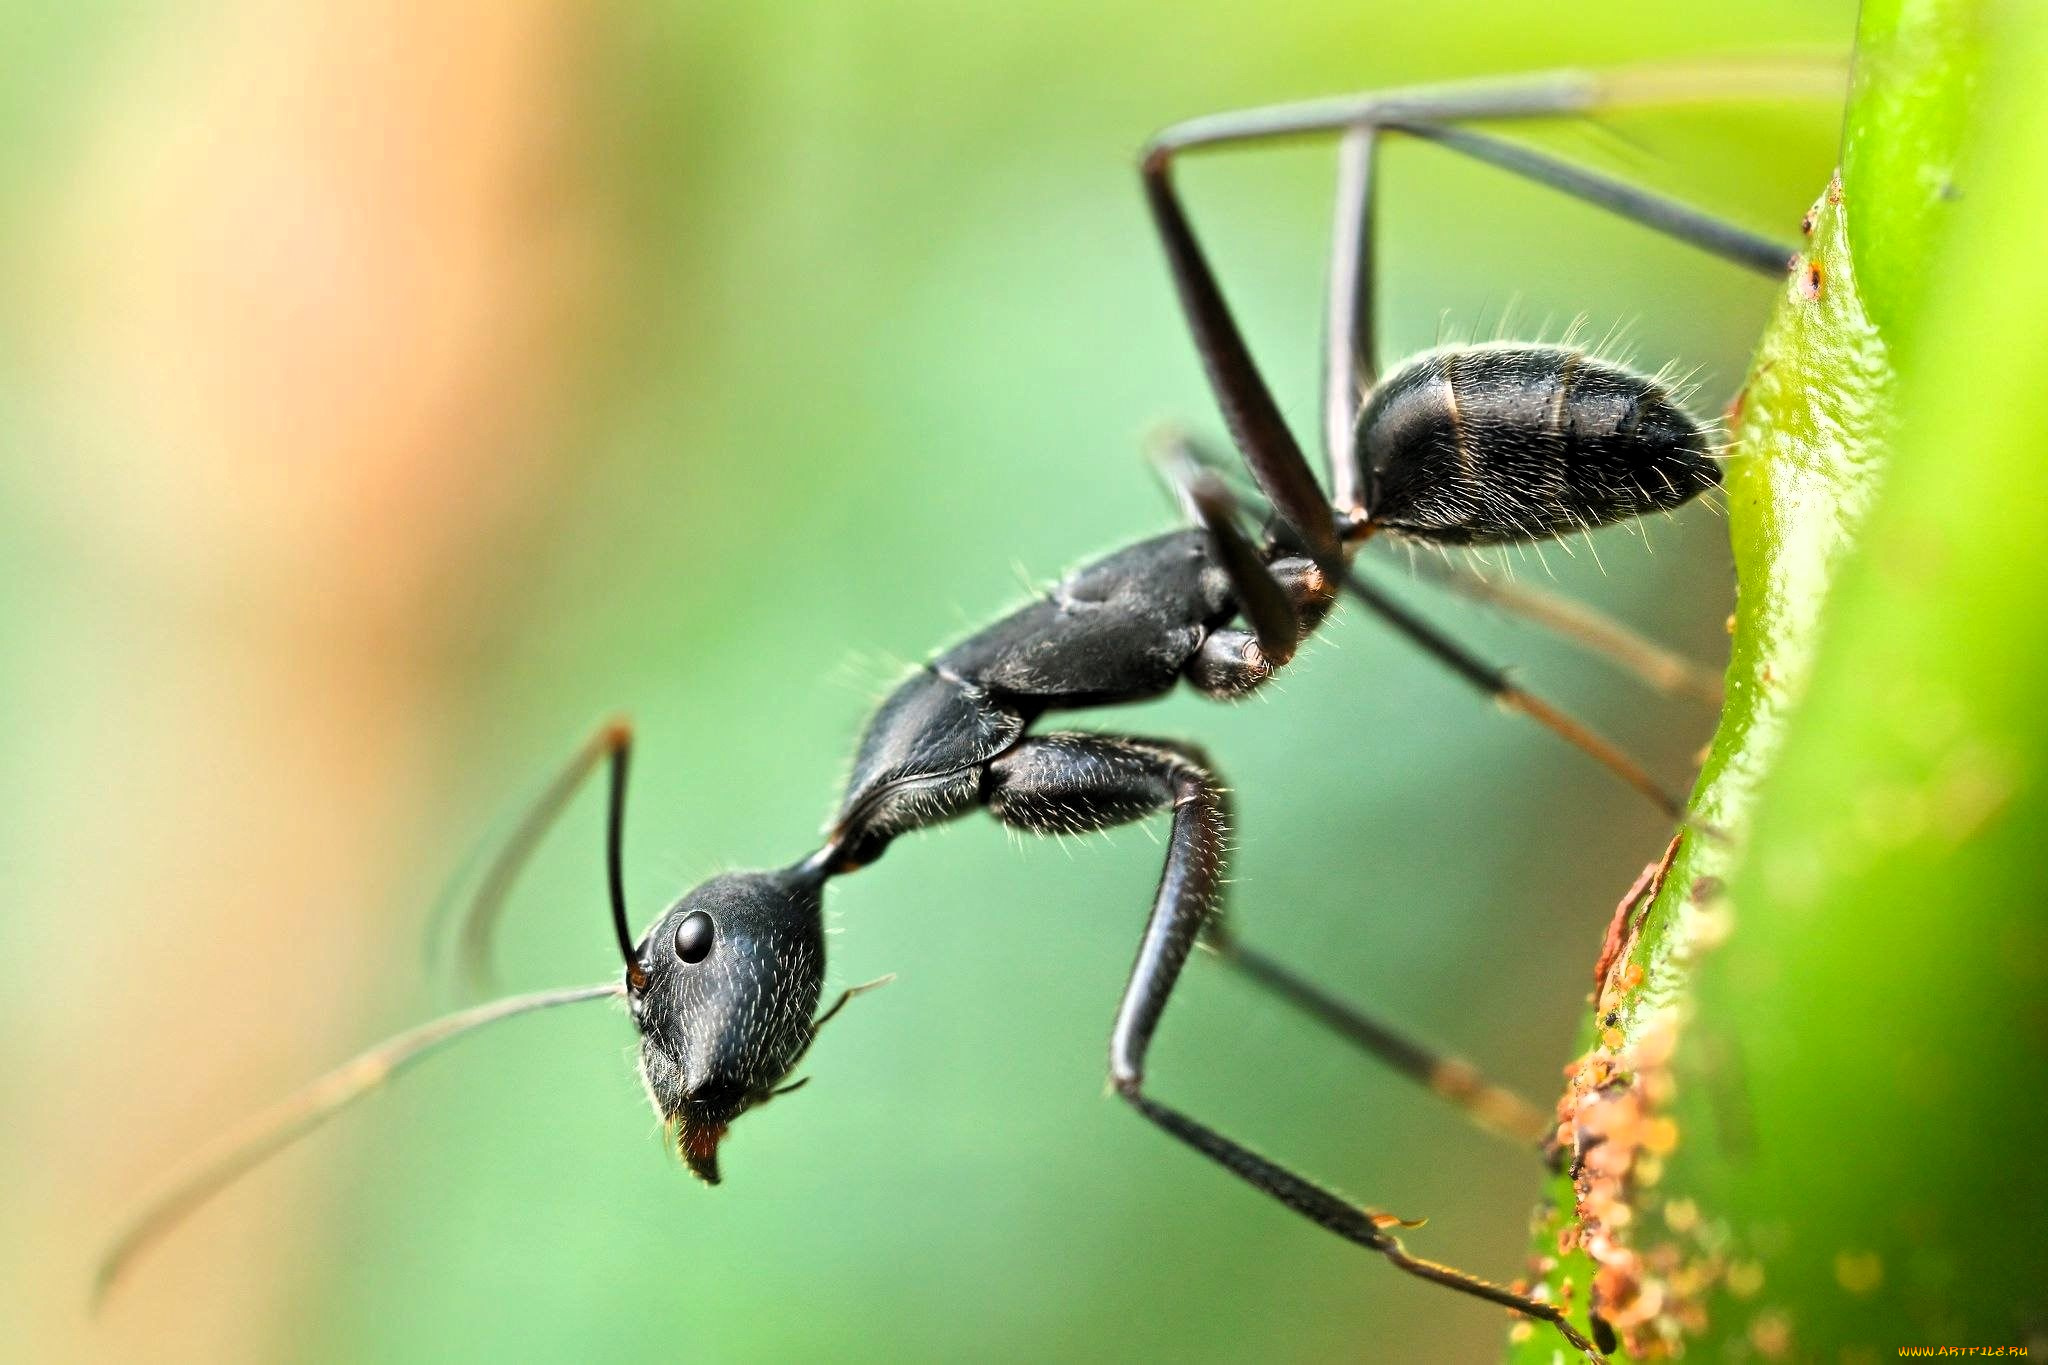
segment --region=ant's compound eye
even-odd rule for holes
[[[674,935],[674,947],[679,958],[686,964],[697,964],[707,957],[713,944],[714,926],[712,919],[706,912],[699,910],[688,915],[677,925]]]

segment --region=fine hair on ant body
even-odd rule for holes
[[[823,845],[784,869],[717,875],[673,901],[641,936],[631,932],[622,871],[622,819],[632,737],[623,721],[602,726],[545,792],[484,877],[461,933],[466,960],[479,969],[510,884],[538,840],[590,773],[608,768],[607,875],[622,981],[503,998],[401,1033],[233,1131],[174,1176],[110,1249],[96,1285],[104,1293],[144,1245],[224,1185],[437,1045],[503,1018],[584,1000],[624,997],[636,1030],[646,1089],[684,1163],[707,1183],[718,1183],[720,1146],[738,1115],[802,1084],[788,1079],[822,1027],[862,986],[819,1012],[825,969],[822,897],[826,882],[875,862],[899,835],[981,810],[1020,832],[1084,833],[1170,812],[1166,862],[1109,1040],[1113,1089],[1149,1122],[1304,1217],[1419,1277],[1553,1324],[1576,1351],[1598,1354],[1563,1306],[1409,1254],[1390,1215],[1357,1205],[1158,1099],[1147,1079],[1146,1056],[1182,967],[1197,944],[1498,1134],[1531,1145],[1549,1128],[1542,1110],[1394,1031],[1234,938],[1221,916],[1229,803],[1213,762],[1179,740],[1038,727],[1049,713],[1150,699],[1185,683],[1213,699],[1241,698],[1267,683],[1346,594],[1476,689],[1574,745],[1677,822],[1685,805],[1612,743],[1519,686],[1377,587],[1352,561],[1379,534],[1441,547],[1534,543],[1676,508],[1720,483],[1710,433],[1662,382],[1570,346],[1504,343],[1440,346],[1381,374],[1373,344],[1375,153],[1387,135],[1419,138],[1578,198],[1763,275],[1782,275],[1791,250],[1659,196],[1464,126],[1813,89],[1812,71],[1724,67],[1545,75],[1290,104],[1195,119],[1165,130],[1142,150],[1140,180],[1192,338],[1237,451],[1270,511],[1259,526],[1216,471],[1220,458],[1175,435],[1156,454],[1194,526],[1139,541],[1073,571],[1048,593],[932,658],[893,690],[870,718]],[[1173,183],[1175,160],[1200,148],[1334,134],[1339,144],[1321,409],[1328,488],[1318,481],[1252,357]],[[1635,667],[1648,667],[1604,627],[1576,633]]]

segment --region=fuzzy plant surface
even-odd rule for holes
[[[1974,1347],[2048,1354],[2048,869],[2048,261],[2048,7],[2016,0],[1865,0],[1839,173],[1819,196],[1736,410],[1726,496],[1739,584],[1724,713],[1694,796],[1699,819],[1623,898],[1597,968],[1592,1021],[1558,1107],[1557,1171],[1536,1218],[1528,1285],[1560,1302],[1614,1360],[1872,1362]],[[1519,1365],[1577,1357],[1549,1327],[1516,1321],[1505,1353]]]

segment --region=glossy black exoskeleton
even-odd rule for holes
[[[692,1171],[716,1183],[720,1145],[737,1116],[779,1094],[834,1007],[818,1015],[824,971],[823,885],[876,860],[899,834],[982,810],[1019,831],[1080,834],[1170,811],[1167,861],[1113,1028],[1108,1069],[1116,1091],[1151,1122],[1283,1204],[1411,1273],[1552,1323],[1581,1352],[1594,1351],[1565,1308],[1407,1254],[1387,1217],[1356,1205],[1156,1099],[1146,1084],[1146,1051],[1191,949],[1205,938],[1222,960],[1502,1134],[1532,1142],[1547,1128],[1543,1112],[1394,1032],[1224,933],[1220,913],[1228,813],[1224,789],[1203,753],[1175,740],[1041,728],[1048,714],[1152,698],[1185,683],[1210,697],[1239,698],[1266,683],[1346,593],[1474,686],[1588,753],[1678,819],[1684,810],[1625,755],[1404,609],[1353,564],[1360,546],[1380,534],[1447,546],[1536,541],[1675,508],[1719,482],[1710,434],[1659,381],[1567,346],[1496,344],[1438,348],[1377,379],[1372,346],[1372,161],[1390,132],[1429,140],[1574,195],[1755,270],[1780,273],[1790,252],[1690,209],[1456,124],[1591,111],[1610,95],[1599,77],[1564,75],[1508,84],[1404,92],[1223,115],[1173,127],[1144,149],[1141,182],[1218,405],[1271,515],[1254,529],[1206,456],[1182,439],[1166,451],[1165,468],[1197,526],[1142,540],[1073,571],[1046,594],[937,655],[886,697],[861,738],[844,796],[819,850],[780,871],[719,875],[680,898],[638,939],[629,932],[621,874],[620,821],[631,735],[621,723],[604,727],[553,786],[484,883],[465,936],[478,956],[513,870],[583,776],[608,760],[612,783],[608,850],[613,924],[627,968],[623,985],[504,999],[402,1035],[286,1104],[247,1138],[197,1166],[116,1245],[106,1279],[157,1229],[252,1162],[441,1041],[496,1018],[594,996],[625,995],[641,1041],[641,1067],[651,1099]],[[1319,484],[1251,357],[1171,181],[1173,157],[1196,147],[1335,131],[1341,135],[1321,429],[1330,487]]]
[[[1404,364],[1373,389],[1359,417],[1358,430],[1372,520],[1392,533],[1448,545],[1492,545],[1558,537],[1677,507],[1720,483],[1708,432],[1657,381],[1570,347],[1495,343],[1433,350]]]

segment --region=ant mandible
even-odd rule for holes
[[[1209,457],[1179,437],[1163,452],[1162,467],[1197,526],[1140,541],[1072,572],[1053,591],[938,655],[894,689],[867,724],[838,813],[818,851],[783,870],[721,874],[681,896],[636,939],[625,906],[620,833],[632,734],[622,721],[602,727],[546,792],[485,878],[461,935],[472,966],[480,963],[506,890],[537,839],[589,772],[608,765],[607,872],[624,983],[507,997],[402,1033],[249,1122],[192,1162],[112,1247],[100,1271],[101,1292],[156,1233],[232,1179],[436,1045],[498,1019],[576,1001],[624,996],[637,1031],[646,1089],[685,1163],[716,1184],[720,1143],[739,1114],[780,1094],[822,1026],[861,986],[818,1014],[825,967],[822,897],[825,882],[874,862],[898,835],[983,809],[1012,829],[1081,834],[1171,811],[1166,864],[1113,1027],[1108,1068],[1115,1091],[1149,1121],[1284,1205],[1412,1274],[1554,1324],[1577,1351],[1598,1355],[1560,1306],[1408,1254],[1390,1216],[1357,1205],[1156,1098],[1147,1083],[1146,1054],[1183,965],[1200,939],[1231,965],[1502,1135],[1533,1141],[1546,1126],[1534,1107],[1360,1013],[1228,934],[1220,914],[1229,808],[1214,766],[1199,749],[1168,739],[1035,728],[1048,713],[1150,699],[1185,682],[1211,698],[1240,698],[1268,682],[1345,592],[1475,688],[1559,734],[1679,821],[1685,808],[1615,746],[1524,690],[1366,580],[1352,560],[1379,533],[1442,546],[1535,542],[1675,508],[1720,482],[1709,432],[1660,381],[1569,346],[1495,343],[1438,347],[1378,377],[1373,340],[1373,159],[1386,135],[1418,137],[1565,193],[1768,276],[1782,274],[1791,251],[1683,205],[1458,124],[1593,113],[1723,92],[1725,71],[1548,75],[1284,105],[1191,120],[1163,131],[1141,153],[1141,184],[1219,409],[1272,515],[1256,534]],[[1340,136],[1322,401],[1326,494],[1276,405],[1227,304],[1171,179],[1175,157],[1195,149],[1314,134]]]

